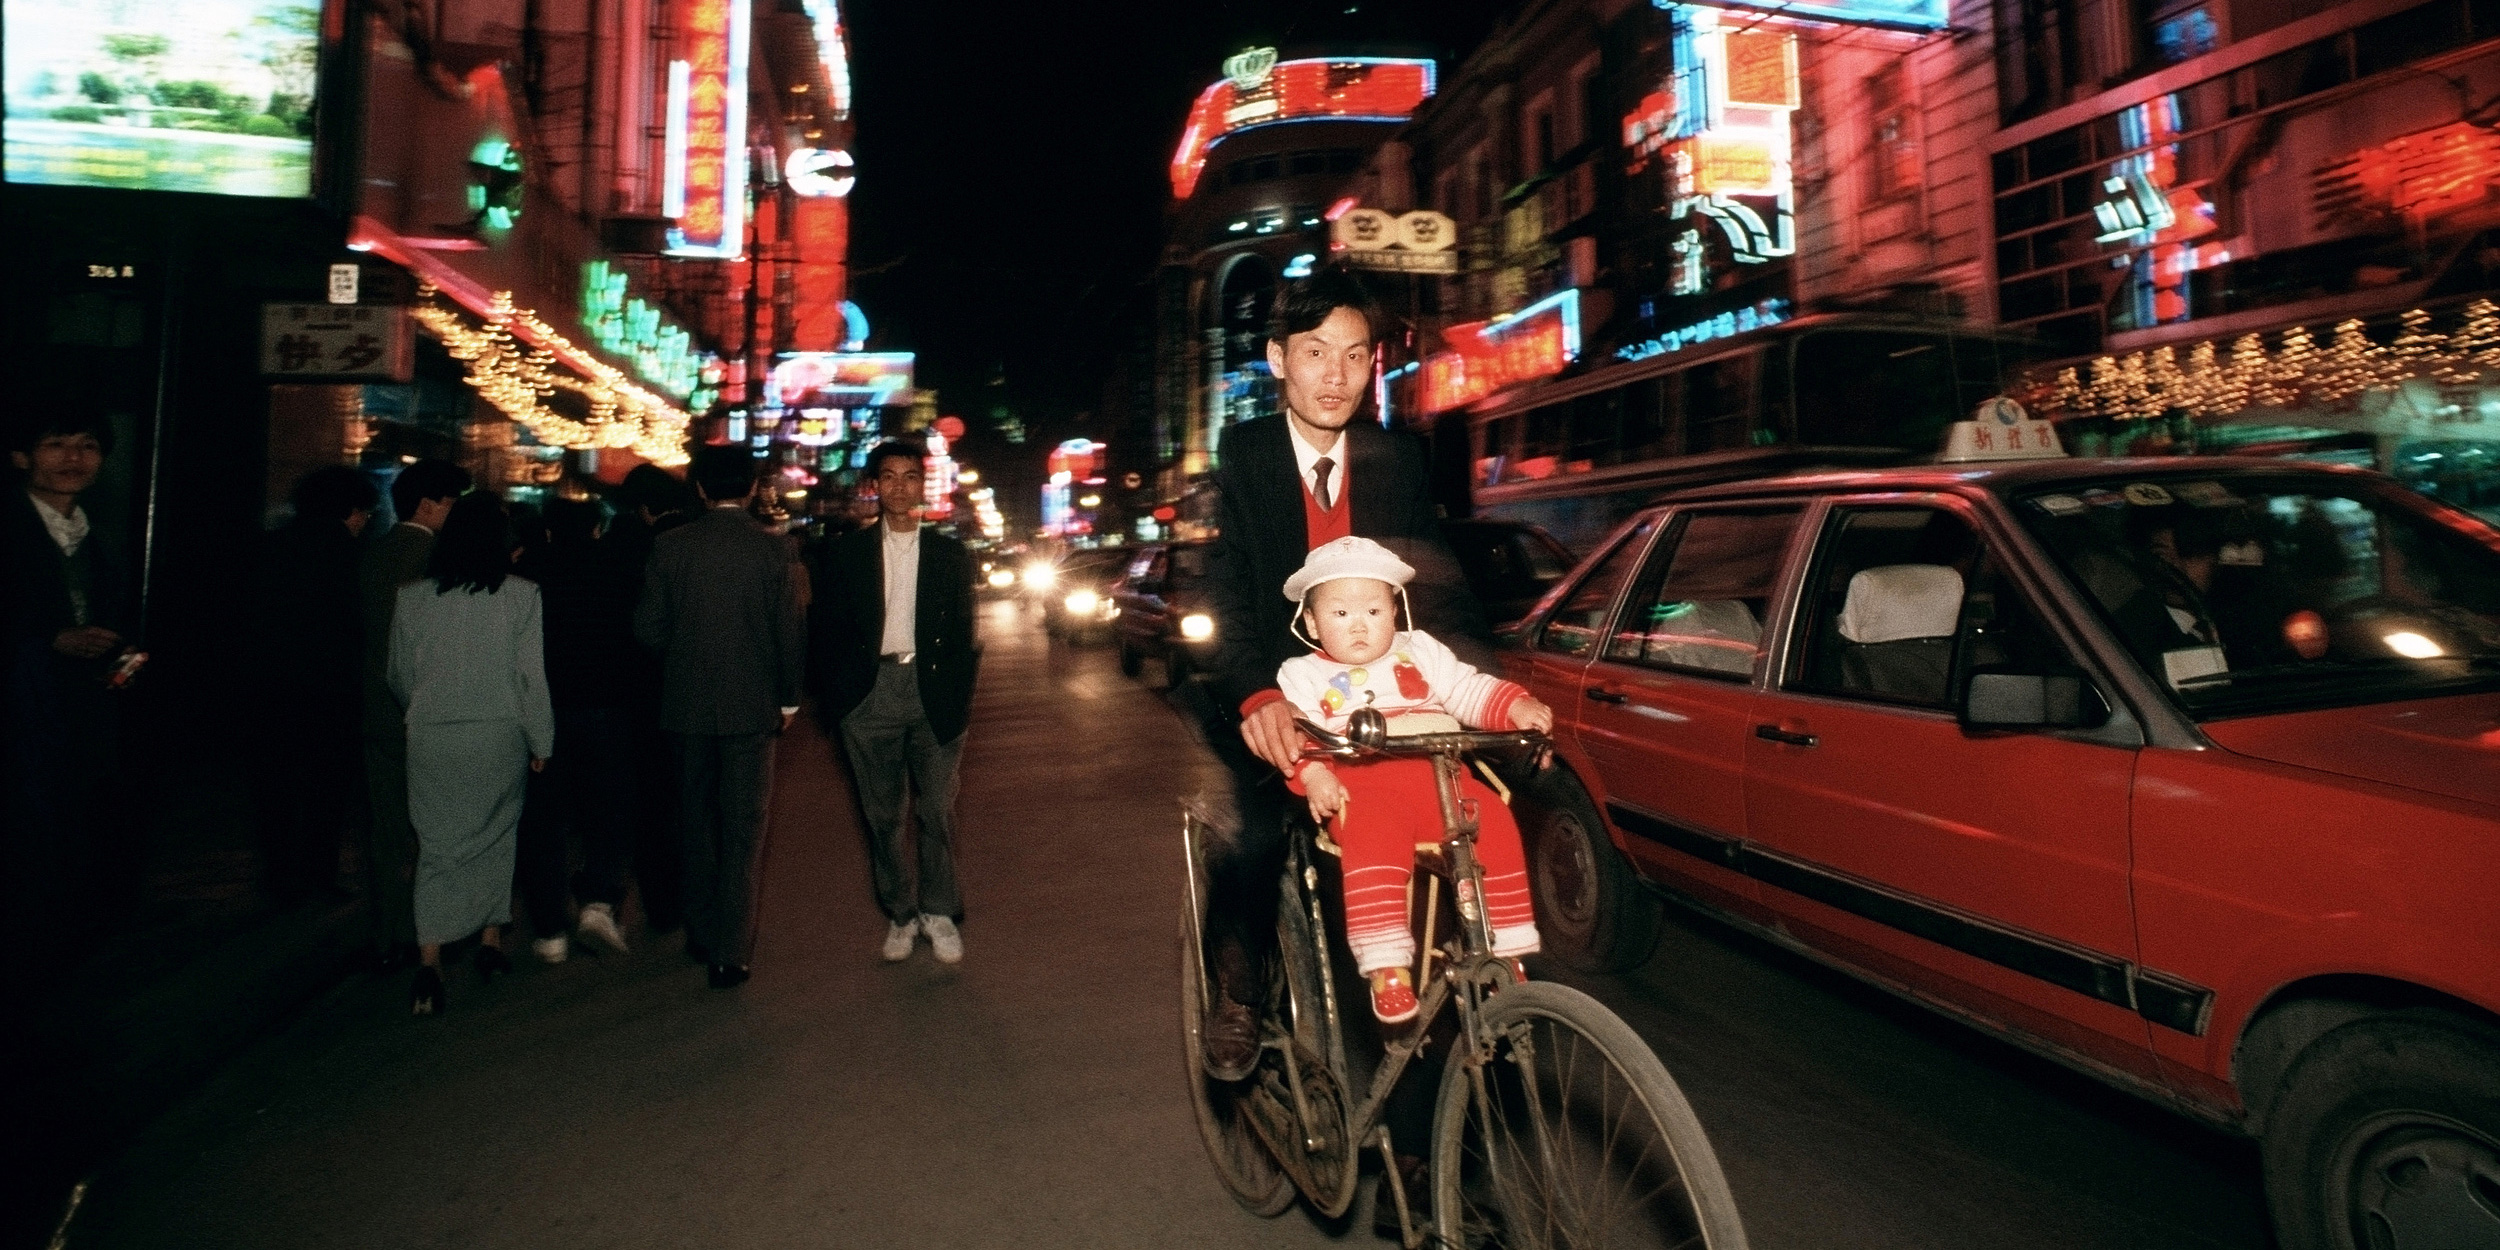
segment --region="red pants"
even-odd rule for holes
[[[1333,763],[1331,767],[1349,795],[1347,806],[1331,824],[1332,835],[1343,850],[1344,904],[1350,945],[1363,972],[1414,964],[1416,946],[1406,898],[1417,844],[1438,844],[1445,838],[1431,759],[1387,759],[1355,764]],[[1536,952],[1538,944],[1520,834],[1508,807],[1473,774],[1463,774],[1459,781],[1460,796],[1475,801],[1479,826],[1474,849],[1484,872],[1485,901],[1498,955],[1513,956]]]

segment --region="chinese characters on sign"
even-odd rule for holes
[[[1405,121],[1436,89],[1436,64],[1430,60],[1361,57],[1275,61],[1268,57],[1236,57],[1226,63],[1228,77],[1207,88],[1193,105],[1181,143],[1169,167],[1175,198],[1187,199],[1193,192],[1210,149],[1230,133],[1255,126],[1314,118],[1372,121]]]
[[[1365,269],[1433,273],[1458,273],[1457,254],[1450,250],[1457,240],[1457,227],[1450,217],[1432,210],[1414,210],[1398,217],[1377,209],[1358,208],[1341,214],[1331,224],[1332,250],[1340,251],[1349,265]]]
[[[726,0],[691,0],[681,31],[687,58],[670,63],[664,211],[679,221],[670,238],[672,254],[732,257],[742,254],[746,192],[743,160],[748,30],[747,5]]]
[[[1558,373],[1576,359],[1580,351],[1578,289],[1570,287],[1502,321],[1450,327],[1442,333],[1452,350],[1431,354],[1423,362],[1418,408],[1427,413],[1438,413],[1460,407],[1526,381]]]
[[[263,317],[262,372],[274,378],[308,382],[367,380],[404,382],[410,380],[414,349],[411,324],[404,307],[330,304],[265,304]]]

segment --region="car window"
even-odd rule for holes
[[[2500,682],[2500,537],[2462,514],[2434,515],[2393,488],[2358,479],[2228,471],[2065,484],[2022,497],[2014,513],[2046,544],[2146,670],[2195,716],[2222,716],[2464,692]]]
[[[1986,668],[2032,673],[2062,673],[2072,669],[2065,652],[1964,516],[1938,507],[1841,507],[1833,512],[1800,604],[1803,645],[1787,687],[1826,694],[1942,709],[1953,706],[1970,670]]]
[[[1150,548],[1141,552],[1132,560],[1127,569],[1126,576],[1131,582],[1142,582],[1148,577],[1155,560],[1160,552],[1160,548]]]
[[[1173,547],[1168,553],[1172,576],[1183,581],[1201,579],[1206,575],[1209,550],[1203,546]]]
[[[1763,644],[1765,615],[1784,553],[1802,513],[1798,505],[1690,512],[1651,558],[1607,644],[1605,659],[1724,677],[1749,677]]]
[[[1568,596],[1547,619],[1534,642],[1537,649],[1573,656],[1589,656],[1613,606],[1657,523],[1654,516],[1642,520],[1613,549],[1597,559]]]
[[[1567,574],[1571,566],[1567,553],[1538,531],[1506,526],[1469,524],[1444,527],[1445,538],[1470,587],[1481,601],[1533,599]]]

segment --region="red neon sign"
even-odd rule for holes
[[[1418,407],[1425,413],[1439,413],[1466,405],[1525,382],[1559,373],[1577,357],[1576,294],[1571,300],[1552,301],[1503,322],[1455,325],[1442,332],[1450,350],[1432,354],[1422,362]]]
[[[685,59],[670,63],[670,114],[667,138],[668,182],[664,209],[678,221],[669,241],[671,253],[731,257],[742,253],[745,195],[744,161],[747,36],[746,6],[739,0],[690,0],[680,30]]]
[[[1298,59],[1275,64],[1255,87],[1245,89],[1229,78],[1207,88],[1192,107],[1184,134],[1169,171],[1176,199],[1192,195],[1209,149],[1220,139],[1236,131],[1274,123],[1331,117],[1349,120],[1405,121],[1436,89],[1436,64],[1430,60],[1386,58]]]

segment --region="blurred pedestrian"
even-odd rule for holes
[[[445,1005],[439,948],[475,933],[482,939],[474,963],[482,980],[511,969],[501,948],[502,926],[508,924],[515,871],[516,835],[528,772],[542,767],[554,752],[555,730],[543,663],[542,606],[536,586],[510,572],[517,544],[503,500],[490,491],[462,496],[446,517],[423,577],[398,592],[388,660],[388,684],[406,708],[408,809],[419,847],[412,901],[420,962],[411,997],[415,1014],[434,1014]]]
[[[870,451],[866,468],[877,489],[880,523],[832,542],[814,621],[822,715],[839,730],[865,816],[877,902],[890,923],[881,954],[890,962],[908,958],[918,937],[927,936],[937,960],[952,964],[962,958],[962,904],[952,851],[958,767],[979,658],[974,638],[972,560],[962,543],[920,525],[925,480],[924,451],[916,445],[889,441]],[[907,798],[918,829],[917,856],[906,856],[904,818]]]
[[[407,808],[405,708],[387,682],[388,655],[398,591],[427,571],[436,535],[456,500],[472,485],[468,471],[446,461],[422,458],[403,466],[388,489],[397,523],[365,551],[358,569],[364,631],[363,748],[370,814],[367,830],[368,905],[374,920],[373,941],[379,969],[389,972],[414,958],[416,940],[412,896],[417,847]]]
[[[697,451],[692,476],[707,508],[701,519],[659,537],[647,570],[634,621],[639,640],[660,653],[663,671],[660,725],[673,736],[679,755],[688,952],[708,967],[712,988],[733,988],[749,978],[755,925],[756,889],[768,817],[776,740],[798,711],[803,676],[805,631],[783,541],[761,529],[746,512],[755,487],[755,461],[742,446],[706,446]]]
[[[520,832],[519,892],[537,938],[532,949],[547,962],[560,962],[569,954],[568,927],[623,953],[627,948],[619,920],[640,817],[629,707],[637,693],[624,676],[645,662],[645,651],[633,636],[632,617],[640,582],[640,566],[626,567],[602,534],[604,511],[596,502],[556,499],[544,511],[549,543],[518,570],[538,584],[543,606],[545,665],[560,751],[531,779]],[[568,829],[581,842],[583,868],[568,881]],[[570,900],[582,905],[577,922],[568,910]]]
[[[645,926],[656,935],[680,929],[684,917],[683,868],[677,759],[672,737],[659,727],[660,667],[657,655],[643,648],[633,664],[620,667],[610,678],[622,694],[638,798],[633,870]],[[600,541],[610,548],[609,555],[635,578],[636,593],[658,536],[687,523],[701,512],[689,485],[656,465],[642,464],[629,471],[610,499],[616,511]]]
[[[7,935],[10,958],[49,970],[91,938],[105,921],[106,868],[122,850],[121,806],[112,791],[118,756],[118,707],[106,680],[129,647],[130,597],[120,547],[80,504],[80,496],[95,483],[114,444],[114,431],[102,411],[74,402],[36,404],[12,430],[9,458],[22,480],[6,501],[7,611],[10,623],[6,707],[6,861],[12,886],[7,922],[22,931]]]
[[[364,472],[337,465],[306,474],[291,489],[292,520],[263,538],[256,599],[259,619],[254,635],[262,738],[254,754],[264,888],[272,902],[287,907],[336,889],[341,837],[358,773],[362,685],[362,609],[358,595],[356,542],[378,504],[378,493]]]

